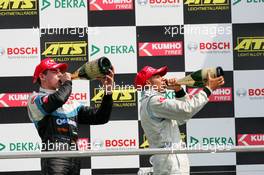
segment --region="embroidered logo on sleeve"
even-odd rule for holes
[[[48,95],[47,95],[42,98],[43,103],[48,103]]]
[[[161,103],[163,103],[166,99],[167,98],[161,97],[159,99],[160,104]]]
[[[35,102],[36,97],[37,99],[37,95],[36,95],[32,97],[31,98],[31,104],[34,104]]]

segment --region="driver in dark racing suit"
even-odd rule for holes
[[[41,138],[42,142],[42,151],[64,151],[77,150],[78,128],[77,123],[86,124],[90,124],[94,125],[107,123],[109,120],[113,104],[112,95],[112,89],[114,73],[114,70],[109,72],[111,73],[102,80],[106,93],[102,100],[101,106],[97,109],[83,105],[73,100],[68,100],[69,97],[72,91],[72,81],[69,73],[65,72],[68,66],[63,63],[58,64],[49,58],[46,58],[36,67],[33,79],[33,83],[38,82],[40,85],[40,89],[38,93],[33,93],[28,100],[28,112],[30,120],[34,123]],[[41,170],[44,175],[51,175],[55,174],[66,175],[75,175],[80,174],[80,162],[79,158],[41,158]]]

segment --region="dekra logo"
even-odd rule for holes
[[[42,55],[49,56],[86,56],[86,49],[87,43],[84,41],[72,41],[67,42],[46,42],[45,45],[45,49],[46,49],[42,54]]]
[[[37,1],[35,0],[22,0],[24,1],[18,0],[0,0],[0,10],[16,11],[19,10],[37,10]]]
[[[83,8],[81,7],[85,8],[86,7],[84,1],[85,0],[54,0],[54,7],[57,8]],[[41,10],[45,10],[46,8],[50,7],[51,4],[51,0],[42,0],[42,6]]]
[[[223,137],[225,136],[221,137],[222,136],[218,137],[204,137],[200,139],[190,136],[190,142],[189,146],[191,147],[199,143],[200,142],[202,146],[213,145],[223,146],[224,145],[234,145],[234,142],[232,138],[230,137]]]
[[[124,54],[135,53],[134,47],[131,44],[130,46],[126,45],[111,45],[107,46],[103,46],[103,50],[104,54]],[[99,52],[100,50],[100,48],[94,45],[92,45],[91,50],[91,56],[92,56]]]
[[[237,39],[238,43],[234,50],[237,50],[239,52],[251,52],[262,51],[263,53],[264,49],[264,37],[238,37]]]
[[[1,143],[0,144],[0,151],[4,150],[5,149],[5,145]]]

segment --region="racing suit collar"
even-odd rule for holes
[[[144,100],[143,99],[148,97],[151,96],[155,95],[159,95],[163,96],[165,94],[154,90],[145,90],[147,91],[142,91],[141,94],[142,99],[140,100]]]
[[[44,93],[51,94],[55,93],[56,91],[57,90],[45,89],[41,87],[40,87],[39,91]]]

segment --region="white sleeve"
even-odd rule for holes
[[[189,98],[187,93],[181,100],[175,99],[164,99],[164,97],[160,96],[154,96],[150,98],[149,104],[149,108],[152,113],[155,116],[153,117],[172,119],[172,120],[176,120],[181,123],[183,123],[187,120],[194,116],[195,114],[201,110],[208,101],[207,94],[203,91],[201,91],[195,95],[191,98]]]

